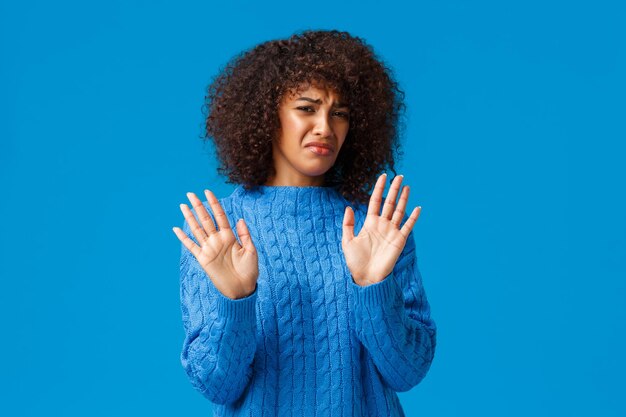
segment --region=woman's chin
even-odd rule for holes
[[[317,177],[325,175],[329,170],[332,166],[322,166],[324,167],[319,167],[314,169],[310,169],[302,171],[303,174],[309,177]]]

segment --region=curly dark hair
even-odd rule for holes
[[[399,116],[405,110],[404,93],[400,90],[392,72],[363,39],[338,30],[305,30],[293,34],[287,39],[272,40],[257,45],[233,57],[213,79],[207,90],[203,111],[206,118],[203,138],[214,142],[220,164],[217,172],[226,176],[228,183],[241,184],[247,189],[264,184],[274,173],[272,150],[272,141],[280,127],[278,111],[282,96],[291,91],[301,91],[304,86],[313,84],[325,87],[337,93],[350,109],[350,125],[345,141],[333,166],[324,176],[324,186],[335,186],[348,201],[366,203],[371,188],[382,170],[391,170],[396,176],[394,156],[401,155],[399,139],[404,123]]]

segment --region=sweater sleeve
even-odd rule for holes
[[[213,284],[194,256],[185,246],[181,244],[180,275],[180,292],[182,316],[185,336],[180,357],[182,365],[194,388],[215,404],[223,404],[236,401],[241,395],[251,379],[252,363],[256,349],[256,308],[257,290],[245,298],[234,300],[223,295]],[[186,220],[182,230],[197,243]]]
[[[383,281],[362,287],[352,281],[353,306],[354,322],[357,335],[367,350],[386,384],[395,391],[408,391],[419,383],[426,375],[433,360],[436,343],[436,324],[430,316],[430,307],[423,287],[421,274],[418,268],[413,233],[411,232],[403,250],[392,272]]]

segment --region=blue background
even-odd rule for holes
[[[54,2],[2,2],[0,8],[0,161],[1,188],[0,315],[2,322],[0,415],[125,416],[210,415],[210,404],[189,384],[179,360],[183,336],[178,290],[180,243],[170,228],[184,222],[179,207],[189,190],[201,195],[206,186],[223,198],[234,188],[217,175],[211,149],[201,143],[203,91],[222,64],[235,54],[262,41],[287,36],[300,29],[341,29],[366,39],[395,72],[408,98],[404,158],[398,168],[412,188],[410,206],[423,205],[415,230],[421,271],[438,329],[438,347],[432,369],[420,385],[400,396],[408,416],[625,416],[626,333],[625,78],[626,11],[623,3],[567,1],[480,2],[323,2],[223,3],[158,1]]]

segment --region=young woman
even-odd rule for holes
[[[285,40],[267,41],[235,57],[212,82],[207,97],[206,137],[214,140],[222,174],[238,185],[230,196],[218,200],[209,189],[204,203],[193,193],[186,194],[193,208],[180,204],[185,220],[183,228],[172,228],[182,243],[180,268],[181,300],[185,337],[180,358],[192,385],[215,404],[215,416],[268,416],[281,415],[316,416],[404,416],[396,391],[409,391],[422,380],[430,368],[436,345],[436,330],[418,268],[412,229],[420,213],[419,206],[405,214],[409,193],[401,175],[395,176],[384,199],[386,174],[377,175],[385,166],[393,170],[402,95],[390,72],[363,40],[340,31],[303,31]]]

